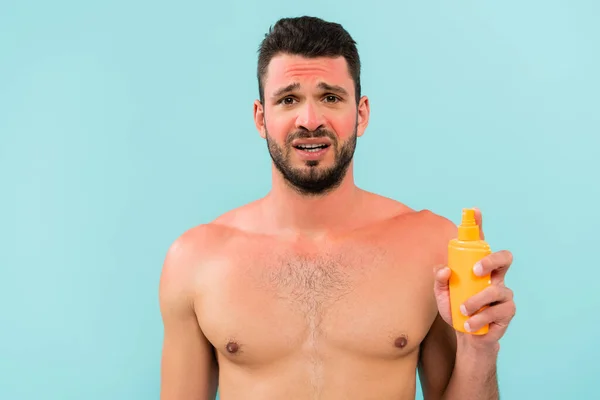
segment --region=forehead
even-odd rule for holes
[[[348,69],[348,65],[344,57],[340,56],[334,58],[330,57],[308,58],[296,55],[281,54],[274,57],[270,62],[268,67],[264,86],[267,93],[276,90],[281,86],[293,83],[299,83],[303,86],[308,85],[315,85],[320,82],[324,82],[331,85],[337,85],[346,89],[349,93],[353,93],[353,81]]]

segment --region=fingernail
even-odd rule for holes
[[[483,275],[483,267],[482,267],[480,262],[477,262],[473,268],[474,273],[479,276]]]
[[[465,306],[463,305],[461,305],[460,308],[461,313],[466,316],[468,316],[468,314]]]
[[[468,322],[465,322],[464,325],[464,327],[467,332],[471,332],[471,330],[470,326]]]

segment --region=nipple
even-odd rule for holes
[[[401,336],[397,338],[394,343],[395,347],[402,349],[403,348],[407,345],[407,339],[405,336]]]
[[[230,353],[235,353],[239,350],[239,346],[237,343],[233,342],[229,342],[226,346],[226,350]]]

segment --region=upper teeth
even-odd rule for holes
[[[315,148],[326,146],[325,144],[301,144],[297,146],[301,148],[308,148],[306,149]]]

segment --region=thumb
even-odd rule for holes
[[[439,313],[443,320],[450,324],[452,320],[449,291],[449,282],[451,274],[451,270],[446,266],[441,266],[434,269],[435,276],[434,283],[434,297],[435,297]]]
[[[446,266],[440,266],[435,268],[434,273],[435,277],[434,282],[434,291],[436,296],[437,296],[446,292],[449,290],[449,281],[451,273],[450,269]]]

